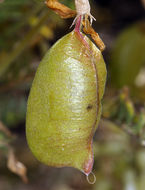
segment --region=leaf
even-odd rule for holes
[[[141,68],[145,62],[145,23],[143,22],[141,23],[137,23],[130,27],[124,30],[118,37],[115,44],[112,54],[111,65],[110,70],[111,68],[111,73],[112,83],[117,87],[122,87],[125,85],[134,85],[135,81],[135,79]]]

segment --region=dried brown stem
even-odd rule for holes
[[[8,156],[7,166],[9,169],[11,171],[19,176],[20,176],[24,183],[28,183],[27,173],[27,169],[24,164],[17,160],[13,150],[10,146]]]

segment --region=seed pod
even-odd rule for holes
[[[93,164],[93,154],[92,139],[100,118],[101,108],[101,100],[103,95],[106,78],[106,67],[101,52],[86,36],[85,39],[89,45],[90,49],[85,46],[75,31],[68,34],[55,43],[53,47],[48,51],[39,66],[34,79],[28,101],[26,125],[26,133],[29,146],[31,150],[38,160],[50,166],[59,167],[65,167],[65,166],[77,168],[87,175],[91,172]]]

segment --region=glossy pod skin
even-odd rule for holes
[[[89,43],[90,49],[85,46],[75,31],[73,31],[56,42],[50,50],[46,54],[39,66],[34,79],[28,100],[26,124],[26,134],[28,143],[31,150],[38,160],[50,166],[57,167],[65,167],[65,166],[77,168],[87,175],[91,172],[93,164],[93,154],[92,139],[100,118],[101,110],[101,101],[104,91],[106,76],[106,67],[101,52],[85,35],[85,40]]]

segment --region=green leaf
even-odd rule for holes
[[[125,85],[134,85],[134,81],[142,66],[145,62],[145,23],[143,22],[141,23],[137,23],[123,31],[118,37],[113,50],[112,54],[111,65],[110,70],[111,68],[111,73],[112,83],[118,87],[122,87]]]

